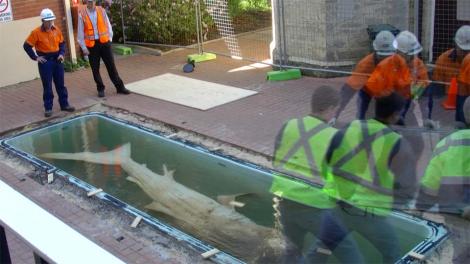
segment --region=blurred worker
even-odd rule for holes
[[[320,225],[324,211],[335,207],[336,203],[321,191],[323,180],[320,174],[321,165],[324,161],[324,157],[330,141],[333,137],[337,130],[327,125],[325,121],[332,117],[338,104],[339,97],[332,87],[322,86],[314,90],[311,102],[311,114],[305,117],[292,119],[285,123],[277,137],[273,164],[276,169],[295,178],[290,178],[275,174],[271,188],[271,192],[282,199],[278,203],[283,231],[293,244],[295,248],[288,248],[285,257],[287,263],[308,263],[308,251],[306,257],[302,257],[302,251],[309,246],[304,244],[305,235],[309,232],[316,236],[319,232]],[[357,263],[362,262],[362,256],[353,253],[358,252],[354,241],[349,239],[338,250],[337,258],[342,262],[352,262]],[[339,231],[347,232],[339,221],[332,221],[332,225]]]
[[[375,97],[382,97],[387,96],[394,92],[404,97],[407,101],[405,107],[400,115],[400,119],[397,124],[404,125],[405,116],[410,107],[412,99],[418,99],[424,91],[429,82],[427,70],[422,60],[416,56],[422,51],[422,47],[413,33],[406,31],[402,31],[394,40],[393,45],[397,50],[397,54],[384,59],[376,68],[368,80],[366,85],[367,91]],[[430,109],[428,109],[428,117],[430,120],[431,114]]]
[[[465,100],[470,94],[470,26],[467,25],[462,27],[457,31],[455,40],[458,47],[462,50],[467,53],[462,63],[459,74],[457,79],[458,83],[458,91],[456,103],[456,121],[461,123],[465,122],[465,118],[463,112],[463,104]]]
[[[52,81],[54,83],[59,100],[60,107],[62,111],[72,112],[76,109],[69,105],[67,89],[64,85],[64,69],[63,64],[65,52],[65,42],[61,30],[54,25],[55,16],[52,10],[46,8],[41,11],[40,16],[42,21],[42,25],[32,31],[22,46],[31,59],[37,61],[40,75],[43,87],[43,99],[45,111],[44,114],[46,118],[52,116],[53,101],[54,97],[52,89]]]
[[[107,69],[110,78],[119,94],[130,94],[129,90],[125,88],[124,84],[119,75],[115,65],[111,45],[113,34],[112,28],[105,10],[101,7],[96,5],[96,0],[87,0],[86,8],[80,9],[78,19],[78,27],[77,40],[82,50],[84,56],[88,56],[94,79],[97,86],[98,94],[99,98],[105,96],[104,88],[105,89],[99,70],[100,66],[100,60],[102,58]]]
[[[436,61],[435,66],[432,77],[433,81],[443,82],[450,83],[451,79],[458,76],[464,58],[470,51],[470,44],[464,45],[470,42],[470,26],[462,26],[457,31],[454,40],[455,46],[441,54]],[[444,84],[440,83],[432,83],[433,89],[448,90],[448,86],[444,88]]]
[[[322,170],[326,176],[324,190],[331,197],[338,200],[338,208],[330,215],[330,219],[324,217],[320,236],[321,246],[333,251],[340,245],[345,237],[344,232],[338,233],[336,229],[330,225],[332,219],[341,219],[350,232],[356,231],[373,244],[382,255],[382,263],[395,263],[400,257],[398,240],[388,217],[395,204],[407,203],[413,196],[414,190],[405,189],[402,183],[407,183],[414,187],[415,171],[412,156],[401,136],[388,126],[397,122],[406,101],[403,97],[393,92],[388,96],[377,98],[375,109],[375,118],[367,120],[355,120],[335,135],[326,154],[326,166]],[[404,162],[408,162],[406,166],[402,166]],[[321,252],[317,252],[317,256],[321,256]]]
[[[341,101],[340,106],[337,111],[334,118],[330,123],[334,123],[336,119],[344,109],[356,91],[359,91],[358,98],[358,102],[357,106],[358,110],[357,118],[361,120],[365,119],[365,117],[372,95],[366,90],[365,86],[370,75],[378,64],[384,59],[396,53],[393,45],[394,35],[389,31],[384,30],[379,32],[374,39],[373,44],[374,52],[368,55],[358,62],[351,76],[347,80],[341,91]]]
[[[460,214],[468,220],[470,220],[470,117],[470,99],[467,98],[463,107],[466,129],[459,130],[449,135],[440,141],[436,146],[432,156],[421,182],[421,186],[416,205],[417,208],[427,210],[438,204],[439,211],[446,213]],[[458,236],[458,241],[453,243],[455,263],[469,263],[470,257],[470,239],[469,235],[470,225],[468,221],[461,223],[452,220],[452,215],[446,214],[442,214],[445,218],[446,225],[449,226],[454,236]]]

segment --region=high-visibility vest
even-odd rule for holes
[[[470,129],[466,129],[455,132],[443,139],[437,144],[432,157],[421,181],[421,191],[429,195],[438,197],[439,207],[459,207],[459,205],[470,203],[468,200],[470,195]]]
[[[326,175],[325,185],[323,189],[328,195],[346,202],[365,211],[380,215],[387,215],[393,205],[393,189],[395,178],[394,174],[389,168],[389,161],[391,153],[394,147],[400,140],[401,136],[383,124],[372,119],[365,121],[354,120],[346,129],[342,140],[338,147],[333,150]]]
[[[293,119],[286,123],[276,150],[273,164],[276,169],[286,174],[301,178],[302,180],[295,180],[275,173],[271,187],[271,192],[276,195],[291,200],[310,206],[318,208],[330,208],[334,207],[334,203],[321,189],[323,182],[320,172],[324,158],[330,142],[337,130],[329,126],[320,120],[313,117],[309,116],[301,119]],[[319,184],[316,186],[303,182],[303,180]]]
[[[109,42],[110,38],[108,27],[108,23],[106,19],[106,11],[102,7],[96,6],[97,23],[97,27],[99,38],[100,43],[105,43]],[[80,9],[80,13],[84,24],[84,35],[85,45],[88,47],[94,47],[95,43],[95,30],[92,23],[87,11],[87,7]]]

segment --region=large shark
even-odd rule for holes
[[[109,152],[51,153],[40,154],[44,158],[55,159],[76,160],[99,164],[120,165],[128,174],[127,180],[136,183],[153,201],[146,208],[163,213],[173,218],[178,226],[204,240],[217,245],[220,249],[227,250],[236,256],[249,261],[260,261],[260,258],[275,259],[284,251],[285,241],[275,229],[259,225],[243,215],[234,210],[234,208],[220,203],[209,197],[187,187],[174,180],[174,171],[167,169],[166,165],[163,165],[163,174],[156,173],[147,168],[145,164],[140,164],[131,159],[131,143],[127,143]]]

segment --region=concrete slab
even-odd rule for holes
[[[128,89],[135,93],[159,99],[202,110],[207,110],[245,97],[256,94],[257,92],[226,85],[185,77],[170,73],[166,73],[161,75],[135,82],[126,85]]]

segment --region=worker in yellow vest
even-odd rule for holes
[[[470,239],[469,235],[470,225],[469,221],[459,221],[454,214],[460,215],[466,219],[470,220],[470,97],[465,100],[462,112],[467,128],[454,132],[441,140],[436,146],[430,161],[421,182],[421,186],[416,205],[417,209],[427,210],[437,205],[439,211],[444,218],[445,225],[450,228],[452,234],[451,241],[458,237],[458,242],[453,243],[453,259],[454,263],[468,263],[470,260]]]
[[[395,92],[386,97],[376,99],[375,119],[353,121],[345,128],[340,130],[331,141],[330,146],[325,157],[326,163],[322,170],[325,176],[325,184],[323,191],[336,201],[338,206],[329,217],[323,219],[322,230],[319,236],[319,247],[334,251],[343,241],[347,236],[342,230],[338,232],[335,227],[331,225],[332,219],[340,219],[346,226],[349,232],[356,231],[371,242],[382,255],[382,262],[393,263],[400,259],[399,243],[395,233],[389,222],[388,216],[394,205],[395,197],[400,197],[399,201],[404,202],[413,197],[413,192],[405,192],[400,189],[399,177],[404,177],[408,179],[410,185],[414,185],[415,171],[411,152],[403,142],[402,137],[387,125],[396,123],[405,104],[405,99]],[[317,251],[316,260],[322,261],[322,252]]]
[[[97,86],[98,93],[98,97],[105,97],[104,86],[99,70],[100,66],[100,59],[102,59],[107,69],[109,75],[116,89],[118,94],[130,94],[129,90],[125,88],[124,84],[118,73],[114,60],[111,45],[113,34],[112,27],[105,10],[100,6],[96,6],[96,0],[86,0],[86,7],[80,9],[78,19],[77,40],[82,50],[84,56],[89,58],[89,60],[95,82]]]
[[[277,137],[273,165],[278,171],[291,177],[275,173],[270,191],[279,198],[276,205],[278,209],[283,232],[291,242],[284,256],[286,263],[300,263],[309,262],[309,246],[304,244],[305,236],[309,233],[317,236],[324,212],[335,207],[336,203],[321,191],[323,180],[320,173],[320,168],[330,141],[338,130],[330,126],[324,122],[330,119],[334,114],[339,101],[338,92],[326,85],[315,89],[311,102],[312,111],[310,115],[300,118],[292,119],[286,122]],[[347,240],[338,251],[337,258],[341,261],[351,261],[355,263],[362,263],[362,257],[354,253],[357,246],[353,240]],[[332,225],[339,230],[345,230],[340,222],[335,221]]]

